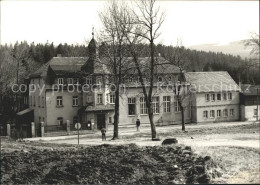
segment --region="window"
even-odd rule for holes
[[[220,101],[221,99],[221,94],[219,92],[217,95],[217,100]]]
[[[221,117],[221,110],[217,110],[217,117]]]
[[[89,76],[87,77],[86,78],[86,84],[91,85],[92,83],[92,78],[93,77]]]
[[[148,110],[146,106],[145,98],[144,97],[140,97],[140,114],[147,114],[148,112]]]
[[[215,118],[215,110],[210,110],[210,118]]]
[[[211,101],[215,101],[215,94],[211,94]]]
[[[159,113],[159,97],[153,97],[152,100],[153,113]]]
[[[42,97],[42,106],[43,108],[45,104],[44,97]]]
[[[73,83],[73,79],[72,78],[68,78],[67,81],[68,85],[72,85]]]
[[[115,103],[115,95],[114,94],[110,94],[110,103],[113,104]]]
[[[35,108],[35,103],[36,105],[35,101],[36,102],[35,100],[35,96],[33,96],[33,104]]]
[[[229,110],[225,109],[223,111],[223,117],[227,117],[228,115],[228,111]]]
[[[206,119],[208,118],[208,111],[203,111],[203,118]]]
[[[230,109],[230,116],[234,116],[234,109]]]
[[[172,77],[170,75],[168,78],[168,81],[172,82],[170,81],[172,81]]]
[[[32,105],[32,96],[29,97],[30,105],[31,107]]]
[[[63,104],[62,96],[57,96],[57,106],[62,106]]]
[[[45,118],[43,116],[42,121],[45,122]]]
[[[32,80],[32,90],[35,90],[35,87],[34,80]]]
[[[209,94],[205,94],[205,97],[206,101],[210,101],[210,97]]]
[[[256,113],[258,112],[257,109],[254,109],[254,116],[255,116],[259,115]]]
[[[112,123],[112,117],[109,117],[109,123]]]
[[[96,84],[102,84],[102,78],[101,77],[97,77],[96,82]]]
[[[134,97],[132,98],[128,98],[128,115],[135,115],[135,106],[136,108],[135,103],[136,102]]]
[[[58,83],[59,85],[63,85],[64,81],[63,82],[63,78],[58,78]]]
[[[97,94],[97,104],[102,104],[103,103],[102,99],[102,97],[103,99],[102,94]]]
[[[227,93],[225,91],[223,94],[223,99],[226,100],[227,100]]]
[[[59,126],[63,125],[63,117],[58,117],[57,120],[57,122]]]
[[[78,78],[74,78],[73,80],[75,85],[79,84],[79,79]]]
[[[78,106],[78,96],[73,96],[73,106]]]
[[[39,123],[41,123],[41,117],[39,117]]]
[[[168,96],[163,96],[163,108],[164,112],[170,112],[170,98],[172,97]]]
[[[158,82],[162,82],[163,80],[161,76],[158,77]]]
[[[228,100],[232,100],[232,93],[230,91],[228,94]]]
[[[78,123],[78,116],[74,116],[73,119],[73,124]]]
[[[181,110],[180,111],[180,106],[178,101],[174,101],[174,108],[175,112],[180,112]]]

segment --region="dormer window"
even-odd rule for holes
[[[133,82],[133,78],[131,77],[129,77],[128,80],[128,82]]]
[[[170,75],[168,78],[168,81],[172,81],[172,77]]]
[[[96,84],[102,84],[102,77],[97,77],[96,82]]]
[[[68,78],[67,81],[68,85],[72,85],[73,83],[73,79],[72,78]]]
[[[74,84],[77,84],[75,85],[79,84],[79,79],[78,78],[74,78]]]
[[[64,79],[62,78],[58,78],[58,83],[59,85],[63,85],[64,83]]]
[[[92,78],[93,77],[89,76],[87,77],[86,78],[86,84],[91,85],[92,83]]]

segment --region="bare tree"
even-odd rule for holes
[[[159,30],[164,21],[165,13],[160,11],[160,7],[156,6],[156,0],[138,0],[135,4],[137,8],[135,8],[130,12],[129,12],[128,16],[120,19],[121,25],[128,28],[123,32],[128,42],[128,47],[133,59],[139,78],[141,84],[148,113],[151,129],[152,139],[156,138],[156,129],[153,118],[152,98],[154,85],[155,67],[156,62],[155,49],[155,41],[160,35]],[[137,45],[141,43],[143,44],[145,43],[149,43],[149,58],[148,63],[144,65],[140,62],[139,58],[140,54],[140,49]],[[143,73],[143,69],[144,67],[148,68],[149,73]],[[148,78],[148,82],[149,86],[147,87],[145,83],[144,78]]]
[[[106,59],[105,64],[113,71],[112,76],[113,81],[115,85],[115,92],[114,125],[114,130],[113,139],[118,139],[119,112],[120,90],[120,86],[122,82],[122,78],[125,73],[122,73],[123,70],[126,71],[125,59],[124,55],[126,50],[124,46],[126,44],[126,40],[124,34],[126,31],[126,27],[120,25],[120,21],[121,17],[126,17],[127,9],[127,5],[122,2],[117,1],[113,0],[114,1],[110,1],[106,8],[101,12],[99,14],[100,19],[103,25],[103,29],[100,35],[102,42],[102,54]]]

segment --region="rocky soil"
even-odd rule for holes
[[[95,184],[167,184],[200,183],[211,183],[214,178],[221,175],[221,170],[215,162],[209,156],[201,157],[193,153],[191,148],[180,145],[158,146],[153,146],[139,147],[134,144],[124,145],[110,145],[88,146],[82,146],[76,147],[72,145],[57,145],[38,143],[17,143],[7,142],[1,149],[1,166],[2,184]]]

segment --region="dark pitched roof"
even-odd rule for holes
[[[217,71],[215,72],[189,72],[185,73],[185,77],[188,83],[189,82],[191,84],[191,88],[197,92],[213,92],[232,91],[238,91],[242,90],[240,88],[228,73],[229,72],[223,71]]]
[[[260,85],[254,85],[246,84],[242,84],[240,85],[241,89],[241,93],[247,96],[253,96],[257,95],[257,88],[259,89],[258,91],[258,95],[260,95]]]

